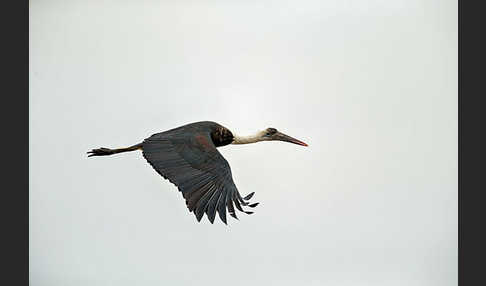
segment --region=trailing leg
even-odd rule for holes
[[[125,148],[111,149],[102,147],[97,149],[91,149],[93,150],[87,152],[88,156],[88,157],[95,156],[104,156],[111,155],[124,152],[128,152],[142,149],[142,143],[141,143]]]

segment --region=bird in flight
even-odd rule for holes
[[[189,211],[194,213],[199,223],[205,213],[212,224],[217,212],[221,220],[227,225],[226,208],[231,216],[238,219],[234,208],[247,214],[253,214],[242,207],[256,207],[259,203],[249,203],[254,192],[244,197],[240,195],[233,181],[229,164],[216,148],[231,144],[246,144],[258,142],[275,140],[288,142],[304,146],[309,146],[305,143],[280,132],[273,128],[268,128],[249,136],[237,136],[228,129],[215,122],[203,121],[185,125],[163,132],[154,134],[138,144],[125,148],[112,149],[106,148],[93,149],[88,152],[88,157],[113,155],[118,153],[141,150],[144,157],[153,168],[163,177],[178,187],[184,198]]]

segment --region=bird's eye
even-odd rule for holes
[[[267,131],[265,135],[267,136],[269,136],[272,135],[268,132]]]

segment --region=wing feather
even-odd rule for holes
[[[248,213],[242,209],[241,205],[248,205],[249,196],[242,198],[233,181],[230,167],[227,161],[219,152],[211,139],[210,130],[199,130],[195,128],[188,128],[184,129],[175,129],[153,135],[142,142],[143,156],[154,169],[163,177],[176,185],[186,201],[186,205],[189,211],[195,214],[197,221],[200,221],[205,213],[212,224],[217,213],[222,221],[226,224],[226,208],[231,216],[237,219],[233,203],[235,203],[237,210]]]

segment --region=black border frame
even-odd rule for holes
[[[2,131],[2,159],[3,166],[2,181],[7,183],[2,184],[0,216],[2,220],[2,257],[5,264],[3,268],[1,281],[6,285],[29,285],[29,164],[29,104],[29,1],[8,1],[2,7],[2,14],[0,18],[0,25],[3,31],[1,44],[3,60],[2,65],[2,104],[3,108],[1,113],[3,126]]]
[[[484,122],[484,105],[481,104],[481,100],[485,93],[483,68],[485,64],[484,55],[485,48],[484,39],[484,12],[479,1],[469,1],[459,0],[458,4],[458,88],[458,117],[459,123],[458,148],[458,265],[459,285],[485,285],[486,280],[483,274],[483,260],[485,236],[482,232],[484,224],[482,215],[483,201],[479,197],[486,189],[483,177],[484,148],[486,144],[484,137],[484,128],[481,123]]]

